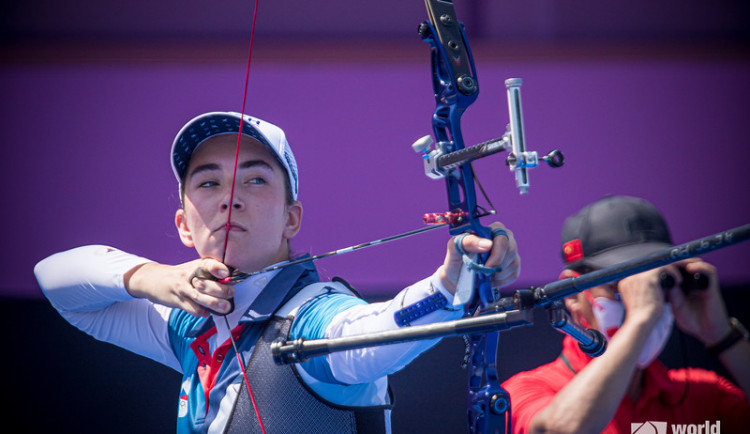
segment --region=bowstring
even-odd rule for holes
[[[234,206],[234,198],[239,156],[248,91],[250,70],[258,7],[259,0],[255,0],[252,23],[250,40],[247,59],[246,72],[240,120],[239,125],[232,178],[228,208],[228,215],[225,230],[226,231],[222,256],[222,263],[225,263],[231,226],[232,211]],[[227,316],[223,315],[224,319],[229,332],[229,337],[237,358],[250,399],[262,432],[264,434],[266,433],[253,392],[248,379],[245,367],[232,332]]]

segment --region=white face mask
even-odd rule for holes
[[[639,357],[637,365],[641,369],[647,367],[660,353],[663,349],[671,333],[673,322],[673,315],[670,304],[666,303],[664,309],[664,313],[655,326],[648,338]],[[605,335],[608,341],[619,328],[622,324],[625,316],[625,311],[624,306],[621,301],[602,297],[595,297],[593,305],[593,313],[597,321],[599,331]]]

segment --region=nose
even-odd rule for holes
[[[221,204],[222,211],[228,210],[230,206],[230,200],[232,204],[231,206],[233,210],[241,210],[245,208],[244,202],[239,198],[235,195],[230,198],[231,194],[230,192],[224,199]]]

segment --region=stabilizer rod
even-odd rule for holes
[[[586,289],[622,279],[634,274],[727,247],[750,239],[750,224],[718,233],[620,264],[576,277],[550,283],[541,287],[516,291],[514,296],[501,299],[494,303],[488,304],[487,309],[479,315],[468,318],[360,335],[327,339],[306,340],[302,338],[291,341],[272,343],[271,348],[274,360],[278,364],[299,363],[313,357],[340,351],[419,340],[491,332],[532,324],[531,309],[541,306],[545,306]],[[519,294],[531,295],[519,298]]]
[[[416,326],[374,333],[337,338],[308,340],[302,338],[285,342],[276,342],[271,345],[274,360],[277,364],[300,363],[312,357],[324,355],[334,352],[420,340],[452,336],[459,336],[505,329],[532,324],[532,319],[529,311],[510,311],[472,317],[463,319]]]

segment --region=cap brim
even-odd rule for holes
[[[673,247],[671,244],[650,242],[652,243],[641,243],[617,247],[583,259],[579,262],[582,264],[592,268],[599,269],[616,265],[642,257]]]
[[[210,138],[223,135],[238,134],[240,130],[240,124],[242,124],[242,135],[256,140],[266,146],[279,159],[278,153],[270,143],[268,137],[248,119],[242,117],[239,113],[229,112],[210,112],[195,117],[182,127],[173,141],[171,149],[171,165],[178,183],[185,175],[191,156],[200,145]]]

